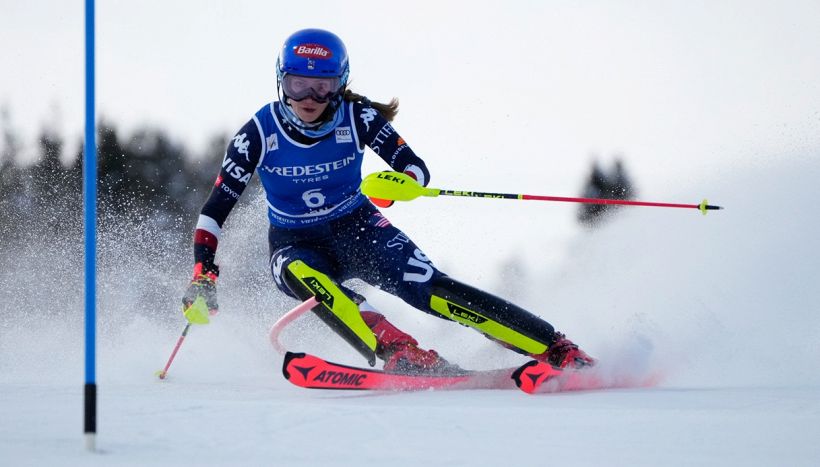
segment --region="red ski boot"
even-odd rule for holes
[[[379,358],[385,361],[383,369],[388,372],[407,373],[417,374],[422,373],[439,374],[454,371],[461,371],[458,366],[450,364],[433,350],[425,350],[418,347],[418,343],[413,337],[397,328],[382,315],[371,311],[361,311],[362,316],[365,322],[375,334],[378,343],[376,353]]]
[[[589,356],[563,334],[556,331],[555,336],[555,340],[546,352],[532,356],[540,361],[544,361],[556,367],[578,369],[595,365],[595,360]]]
[[[420,348],[414,343],[409,343],[394,344],[386,348],[383,354],[385,358],[384,370],[389,372],[408,373],[414,374],[423,373],[438,374],[453,370],[451,365],[445,360],[434,350],[425,350]]]

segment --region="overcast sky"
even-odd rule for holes
[[[302,3],[254,1],[211,2],[98,0],[98,112],[127,127],[147,123],[165,127],[193,147],[203,146],[205,138],[217,130],[233,131],[275,94],[273,69],[278,48],[290,31],[315,25],[335,31],[347,42],[351,57],[353,86],[376,99],[402,97],[403,109],[396,127],[432,158],[494,157],[505,148],[531,153],[537,144],[540,159],[586,158],[591,151],[653,151],[652,158],[691,139],[713,143],[753,138],[771,130],[772,125],[818,124],[820,105],[820,1],[650,2],[474,2],[437,2],[431,5],[398,7],[390,2],[350,2],[341,9],[337,1]],[[30,133],[47,124],[78,137],[82,128],[83,66],[83,12],[81,2],[0,0],[0,103],[10,108],[15,126]]]
[[[820,1],[482,1],[400,3],[379,1],[270,2],[258,1],[100,0],[97,9],[98,112],[128,131],[144,124],[162,127],[194,151],[201,150],[214,132],[233,132],[265,103],[275,98],[275,57],[285,37],[301,27],[321,27],[333,30],[348,44],[353,88],[375,100],[402,99],[396,128],[430,166],[435,187],[561,195],[577,195],[591,160],[597,156],[606,162],[621,152],[643,195],[658,201],[699,202],[698,181],[747,164],[766,164],[817,148],[820,131]],[[83,2],[0,0],[0,104],[10,110],[13,126],[25,135],[26,152],[35,151],[34,136],[46,125],[67,137],[74,153],[83,126]],[[381,169],[375,156],[366,165],[366,170]],[[667,199],[692,190],[693,199]]]

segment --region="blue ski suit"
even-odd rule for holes
[[[339,110],[345,115],[338,127],[326,137],[318,140],[309,139],[288,125],[279,110],[280,103],[276,101],[262,107],[236,134],[230,142],[213,190],[201,212],[195,236],[195,259],[207,265],[212,264],[222,226],[255,171],[265,189],[268,216],[271,269],[276,284],[285,294],[294,295],[282,280],[281,270],[291,261],[299,259],[340,282],[353,278],[359,278],[401,298],[413,306],[424,310],[432,277],[442,275],[411,240],[376,209],[360,191],[361,167],[366,145],[383,158],[393,170],[411,173],[424,185],[429,178],[429,173],[423,161],[415,154],[394,129],[372,106],[357,102],[345,102]]]

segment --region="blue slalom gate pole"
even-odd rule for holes
[[[97,403],[96,386],[96,258],[97,172],[95,103],[95,0],[85,0],[85,51],[86,61],[85,66],[85,137],[83,167],[84,217],[84,238],[85,344],[84,424],[85,447],[90,451],[96,451],[96,407]]]

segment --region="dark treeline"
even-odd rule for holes
[[[210,192],[227,142],[227,135],[213,137],[204,154],[192,154],[163,130],[143,128],[127,136],[120,135],[114,123],[103,120],[98,125],[98,210],[101,229],[111,222],[123,223],[132,220],[162,230],[180,234],[180,239],[187,239],[195,224],[198,211]],[[65,143],[58,135],[48,131],[41,131],[36,159],[24,163],[20,159],[18,138],[10,127],[7,113],[2,120],[2,142],[0,156],[0,235],[6,240],[32,238],[39,234],[73,236],[82,229],[82,201],[83,149],[81,144],[76,145],[73,154],[66,153]],[[632,199],[635,190],[619,158],[610,172],[604,172],[595,161],[583,191],[583,196],[618,199]],[[615,207],[599,205],[580,205],[578,221],[587,226],[596,226]]]
[[[98,210],[101,229],[110,221],[140,221],[150,218],[152,227],[191,233],[199,210],[209,193],[224,153],[227,137],[214,137],[205,154],[192,155],[164,131],[155,129],[141,129],[128,136],[121,135],[114,124],[104,120],[98,123]],[[31,238],[39,233],[71,235],[82,229],[82,204],[83,148],[79,143],[72,154],[66,153],[66,145],[59,135],[43,130],[38,139],[38,150],[35,160],[21,161],[18,139],[4,118],[0,151],[0,232],[7,240]]]

